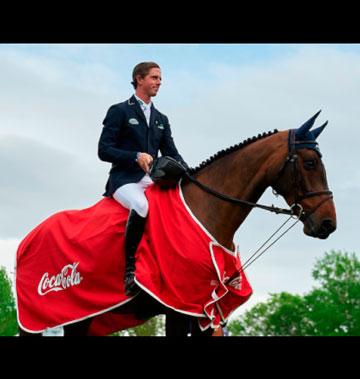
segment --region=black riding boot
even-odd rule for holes
[[[135,253],[142,236],[144,229],[146,218],[140,216],[135,210],[131,210],[128,219],[126,227],[125,236],[125,254],[126,262],[124,282],[125,286],[125,292],[127,296],[132,296],[136,294],[139,290],[139,288],[136,284],[134,280],[135,264]]]

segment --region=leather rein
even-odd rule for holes
[[[286,214],[304,220],[317,210],[319,207],[329,200],[333,198],[333,194],[330,190],[318,191],[308,191],[299,196],[299,194],[301,189],[299,171],[297,163],[298,157],[296,153],[296,145],[306,142],[308,144],[310,143],[317,144],[317,141],[295,141],[295,129],[289,130],[288,147],[288,155],[281,170],[279,172],[277,176],[277,181],[284,171],[288,163],[292,164],[292,171],[293,181],[297,190],[294,204],[290,205],[290,209],[280,208],[273,205],[269,206],[235,198],[218,192],[205,185],[193,177],[187,172],[185,172],[186,177],[204,191],[222,200],[239,205],[246,205],[254,208],[258,208],[278,214]],[[329,195],[313,208],[309,211],[304,211],[300,203],[300,201],[307,198],[322,195]],[[299,209],[298,214],[296,214],[296,209]]]

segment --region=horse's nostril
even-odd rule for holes
[[[329,234],[333,232],[336,228],[336,227],[331,219],[326,219],[322,222],[321,226],[321,230],[322,229],[329,233]]]

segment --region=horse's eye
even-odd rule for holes
[[[304,168],[307,170],[312,170],[316,168],[316,160],[314,159],[310,159],[312,160],[305,160],[304,163]]]

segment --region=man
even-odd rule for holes
[[[153,62],[144,62],[135,66],[132,76],[132,84],[135,89],[135,94],[128,100],[110,107],[103,122],[103,127],[98,146],[98,155],[101,160],[111,162],[112,166],[104,195],[113,198],[130,210],[125,233],[125,248],[126,264],[124,281],[126,294],[133,297],[139,290],[134,281],[135,261],[135,253],[143,233],[148,211],[148,203],[144,192],[147,187],[153,183],[149,175],[150,169],[153,161],[158,155],[159,149],[163,156],[169,156],[180,162],[183,166],[188,167],[175,146],[167,116],[159,112],[152,103],[151,98],[157,95],[162,80],[160,66]]]

